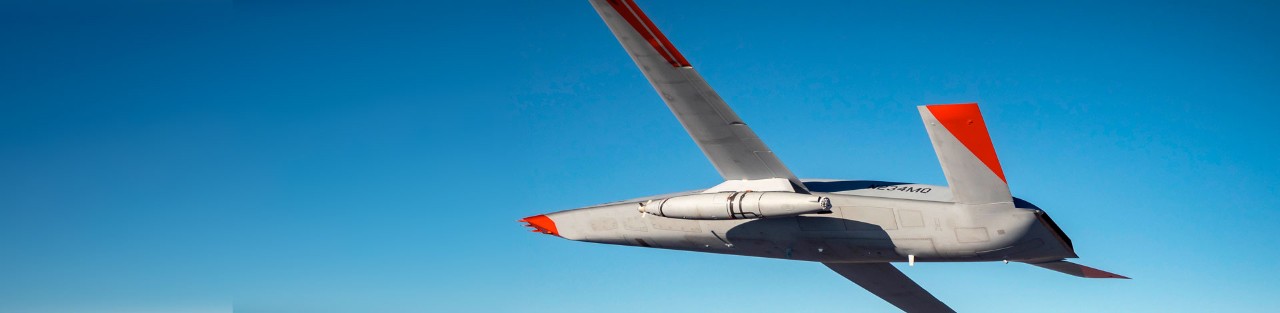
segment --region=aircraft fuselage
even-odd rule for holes
[[[636,207],[649,199],[671,197],[667,195],[623,201],[547,214],[558,236],[571,240],[622,245],[834,263],[847,262],[906,262],[912,255],[916,262],[995,261],[1022,261],[1055,260],[1075,256],[1064,234],[1055,229],[1039,209],[1023,201],[1018,201],[1021,206],[1002,203],[987,205],[964,205],[950,202],[950,189],[940,186],[862,181],[805,181],[806,186],[817,196],[829,197],[832,204],[832,213],[756,219],[716,220],[675,219],[640,213]],[[699,190],[680,194],[697,194]]]
[[[521,220],[539,232],[572,240],[610,244],[820,262],[831,270],[906,312],[956,312],[903,273],[889,262],[943,262],[1018,261],[1074,276],[1090,278],[1128,278],[1064,260],[1077,257],[1068,236],[1037,206],[1013,196],[979,108],[975,102],[916,106],[949,187],[873,181],[800,180],[713,89],[632,0],[590,0],[591,5],[724,181],[708,189],[628,200],[528,217]]]

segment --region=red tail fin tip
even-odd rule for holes
[[[1007,182],[992,143],[980,111],[976,103],[960,104],[929,105],[925,106],[933,116],[954,136],[984,164],[1003,181]]]

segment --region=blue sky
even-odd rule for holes
[[[818,264],[580,243],[529,233],[516,218],[619,199],[709,187],[720,179],[585,1],[449,2],[399,1],[130,1],[7,1],[0,11],[0,221],[0,312],[871,312],[894,312],[891,307]],[[972,3],[797,1],[641,1],[640,5],[702,74],[799,176],[945,183],[914,107],[922,104],[980,102],[1013,192],[1048,210],[1076,243],[1081,263],[1133,277],[1130,281],[1080,279],[1020,264],[921,264],[905,272],[958,311],[1269,312],[1279,305],[1280,255],[1280,172],[1276,117],[1280,111],[1280,9],[1267,2],[1170,2]],[[725,292],[751,295],[746,299],[724,299]]]

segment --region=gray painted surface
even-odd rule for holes
[[[912,281],[900,271],[886,263],[823,263],[830,268],[855,283],[903,310],[910,312],[954,312],[953,310],[934,297],[927,291]]]
[[[642,36],[625,18],[617,11],[606,0],[591,0],[592,4],[610,29],[666,104],[724,179],[729,180],[776,178],[786,178],[798,185],[799,181],[745,123],[718,95],[700,75],[690,66],[678,67],[672,66],[660,51],[654,49],[646,36],[653,36],[648,30]]]
[[[673,49],[629,0],[589,0],[670,109],[727,182],[705,191],[699,190],[631,199],[526,218],[539,231],[576,241],[819,262],[906,312],[954,312],[894,267],[889,262],[948,262],[1019,261],[1081,277],[1116,278],[1125,277],[1061,260],[1077,257],[1069,239],[1038,206],[1012,197],[997,164],[984,163],[973,149],[985,149],[988,161],[996,159],[975,104],[958,116],[952,113],[946,128],[926,106],[918,108],[950,187],[878,181],[797,179],[712,89],[692,67],[672,60]],[[978,130],[982,136],[952,134],[949,129]],[[813,203],[829,200],[822,210],[814,210]],[[742,200],[747,195],[780,200]],[[685,210],[677,215],[662,209]]]
[[[1074,256],[1070,248],[1062,244],[1045,245],[1045,242],[1058,243],[1053,232],[1037,219],[1043,213],[1033,208],[1017,208],[1010,204],[1006,206],[978,207],[950,202],[920,200],[896,197],[859,195],[863,189],[838,192],[812,192],[816,196],[830,197],[834,207],[832,213],[761,219],[705,220],[676,219],[641,213],[636,208],[648,198],[546,214],[559,226],[559,236],[572,240],[644,247],[640,240],[656,248],[684,250],[823,262],[905,262],[908,254],[914,254],[917,262],[964,261],[1035,261],[1050,258],[1060,259]],[[778,254],[772,246],[757,249],[738,241],[763,241],[792,251],[792,256]],[[911,221],[910,227],[898,225],[904,214]],[[939,221],[937,227],[926,227],[922,221]],[[704,243],[722,241],[730,245],[709,245]],[[946,187],[930,186],[945,194]]]

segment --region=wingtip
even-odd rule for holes
[[[1087,278],[1103,278],[1126,279],[1131,279],[1131,278],[1121,275],[1105,271],[1082,265],[1079,265],[1081,268],[1083,276]]]
[[[1046,262],[1030,263],[1029,264],[1070,275],[1085,278],[1102,278],[1125,279],[1132,279],[1128,277],[1087,266],[1063,260]]]

